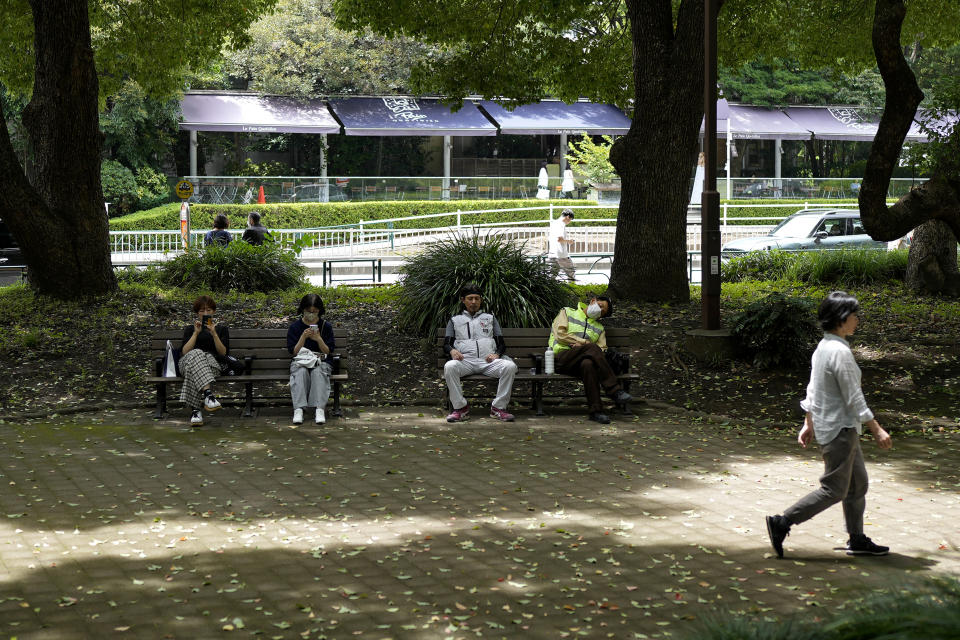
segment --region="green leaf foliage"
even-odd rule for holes
[[[137,201],[137,184],[136,179],[132,171],[118,162],[111,160],[106,160],[101,165],[101,183],[104,198],[106,202],[110,202],[112,211],[119,213],[127,213],[133,210]]]
[[[569,153],[565,156],[578,173],[583,175],[592,185],[596,185],[610,182],[618,177],[609,159],[610,149],[613,144],[612,136],[602,135],[603,143],[599,144],[594,142],[591,136],[583,136],[580,140],[568,142]]]
[[[815,321],[817,302],[809,298],[791,297],[779,292],[774,292],[762,299],[747,306],[745,310],[732,318],[731,333],[741,350],[751,358],[755,366],[761,369],[784,366],[801,366],[808,360],[822,331]]]
[[[248,31],[250,42],[244,48],[227,54],[222,71],[231,77],[245,79],[248,90],[306,97],[335,94],[358,94],[375,95],[409,92],[409,71],[417,60],[431,57],[436,51],[427,45],[405,37],[385,38],[367,30],[356,33],[341,30],[334,25],[334,14],[330,0],[279,0],[275,11],[253,23]]]
[[[263,224],[271,228],[285,228],[298,229],[360,224],[362,220],[365,228],[385,228],[383,224],[377,225],[376,220],[438,213],[453,212],[453,215],[394,223],[394,228],[430,228],[456,225],[456,211],[529,207],[532,200],[488,200],[476,201],[424,201],[262,204],[258,205],[191,205],[191,222],[193,229],[210,227],[215,216],[222,213],[228,216],[231,228],[243,228],[250,211],[260,211]],[[179,228],[179,204],[168,204],[149,211],[140,212],[111,220],[111,230],[158,230]],[[461,216],[463,226],[486,223],[546,219],[550,211],[549,207],[537,207],[521,211],[480,213]],[[617,209],[582,210],[577,213],[582,217],[616,219]],[[592,201],[576,201],[586,206],[597,205]]]
[[[797,282],[815,285],[833,285],[856,286],[904,279],[908,258],[908,251],[903,249],[891,251],[863,249],[845,249],[818,251],[755,251],[733,259],[721,266],[721,279],[725,282],[757,281],[761,280]]]
[[[450,317],[462,311],[459,290],[467,283],[476,283],[483,293],[483,308],[493,314],[503,327],[548,327],[559,309],[573,304],[576,298],[573,290],[558,280],[557,268],[540,259],[527,256],[522,245],[492,234],[483,235],[475,232],[437,242],[406,262],[401,270],[399,325],[426,338],[432,337],[437,328],[445,326]]]
[[[134,79],[148,95],[169,96],[183,90],[183,71],[204,66],[219,55],[222,46],[243,46],[249,42],[247,30],[250,24],[274,5],[277,0],[137,0],[91,0],[89,7],[92,41],[101,97],[116,95],[127,79]],[[27,0],[8,0],[0,5],[0,22],[4,27],[0,32],[0,82],[14,93],[28,96],[32,91],[34,57],[32,14]]]
[[[299,261],[296,252],[278,243],[266,243],[261,246],[254,246],[236,239],[225,247],[216,244],[206,247],[195,247],[160,266],[157,275],[160,284],[195,290],[250,292],[284,290],[303,284],[306,269]]]

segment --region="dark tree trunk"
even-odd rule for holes
[[[703,2],[684,0],[681,4],[674,24],[670,0],[627,0],[633,43],[633,71],[635,91],[634,117],[629,133],[615,142],[609,157],[621,180],[621,198],[615,245],[616,259],[612,266],[609,290],[613,297],[633,301],[685,301],[689,299],[686,254],[686,218],[690,178],[695,165],[698,146],[698,132],[703,115],[703,93],[704,55],[703,34],[704,12]]]
[[[904,140],[923,95],[905,58],[900,42],[901,28],[907,10],[903,0],[877,0],[873,28],[873,46],[886,91],[884,110],[870,154],[859,195],[859,205],[865,229],[876,240],[894,240],[917,228],[911,249],[907,277],[909,286],[931,292],[956,294],[960,289],[960,275],[957,270],[956,251],[956,238],[960,237],[960,177],[935,168],[932,178],[926,183],[913,189],[892,206],[887,207],[885,200],[890,180],[897,164]],[[959,139],[955,131],[950,144],[955,146]]]
[[[30,284],[43,293],[65,298],[73,298],[106,293],[116,288],[109,250],[108,228],[100,182],[100,159],[101,139],[98,116],[98,84],[90,38],[87,0],[31,0],[35,31],[35,74],[33,96],[23,115],[24,126],[30,140],[35,171],[32,182],[28,180],[13,150],[6,125],[0,127],[0,170],[5,179],[5,188],[0,191],[4,219],[20,246],[27,265]]]

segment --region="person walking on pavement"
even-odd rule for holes
[[[799,500],[780,515],[766,516],[766,524],[770,542],[778,558],[783,558],[783,543],[792,526],[805,522],[836,503],[842,502],[844,518],[849,537],[846,547],[847,555],[886,555],[890,548],[876,544],[864,534],[863,525],[868,478],[860,445],[862,424],[866,424],[881,450],[892,447],[891,437],[879,424],[868,407],[861,388],[861,373],[847,341],[859,325],[859,304],[856,298],[842,291],[833,291],[823,300],[818,311],[818,319],[825,332],[812,357],[812,368],[805,399],[800,403],[806,414],[797,441],[804,449],[813,437],[820,446],[825,469],[820,479],[820,487]]]
[[[558,270],[562,271],[571,283],[575,281],[575,267],[569,256],[567,247],[574,242],[566,238],[566,226],[575,218],[572,209],[565,208],[557,219],[552,219],[549,226],[548,251],[548,261],[557,266]]]
[[[450,358],[444,365],[444,377],[447,385],[452,411],[447,417],[448,422],[459,422],[467,419],[470,407],[463,395],[461,378],[466,375],[479,374],[499,379],[497,393],[490,406],[490,416],[506,422],[513,422],[515,417],[506,410],[512,393],[512,387],[517,368],[516,364],[505,354],[506,348],[499,323],[492,314],[481,311],[482,297],[480,289],[474,284],[467,284],[461,289],[460,298],[464,308],[463,312],[451,318],[445,330],[444,350]]]
[[[590,419],[601,424],[607,424],[611,421],[604,411],[601,395],[601,388],[618,404],[624,404],[633,399],[621,386],[617,376],[606,359],[605,352],[607,348],[604,327],[598,320],[602,317],[608,317],[613,313],[612,301],[606,296],[590,297],[589,304],[580,303],[577,308],[562,308],[553,322],[548,345],[554,352],[556,361],[555,368],[557,372],[573,376],[582,380],[587,401]]]

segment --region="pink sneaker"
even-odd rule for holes
[[[493,417],[505,422],[513,422],[515,418],[514,415],[502,409],[499,409],[491,405],[490,412],[490,417]]]
[[[469,405],[465,405],[465,406],[459,409],[454,409],[447,417],[447,422],[453,423],[463,421],[468,418],[469,409]]]

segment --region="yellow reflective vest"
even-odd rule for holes
[[[586,313],[586,305],[581,302],[576,309],[570,308],[564,308],[567,314],[568,326],[568,333],[587,340],[596,344],[604,332],[604,327],[599,321],[589,318]],[[556,354],[570,348],[570,346],[559,342],[551,331],[549,339],[548,345]]]

